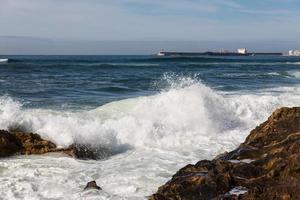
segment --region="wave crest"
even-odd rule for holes
[[[193,78],[181,77],[173,78],[167,75],[166,80],[169,84],[168,88],[155,95],[135,98],[112,102],[89,111],[74,112],[68,111],[58,111],[46,109],[25,109],[20,102],[15,101],[6,96],[0,98],[0,129],[19,128],[38,133],[45,138],[55,142],[58,146],[67,146],[75,142],[97,146],[102,145],[118,151],[125,148],[154,148],[171,149],[178,148],[187,150],[220,147],[224,149],[232,148],[243,140],[248,131],[264,120],[276,108],[282,106],[295,106],[300,99],[298,88],[290,93],[274,94],[263,93],[257,94],[237,94],[221,93],[210,88]]]

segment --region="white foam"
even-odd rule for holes
[[[241,160],[228,160],[228,162],[235,163],[250,163],[256,160],[248,159],[243,159]]]
[[[300,71],[292,71],[294,72],[289,72],[293,77],[300,78]]]
[[[105,199],[144,199],[170,178],[177,170],[187,164],[203,159],[209,159],[224,151],[233,149],[245,138],[249,131],[267,118],[274,109],[283,106],[297,106],[300,101],[300,92],[299,87],[274,88],[270,90],[264,90],[251,94],[226,93],[213,90],[203,84],[192,79],[178,79],[174,81],[170,80],[170,87],[156,95],[136,98],[113,102],[92,110],[79,112],[63,111],[57,111],[46,109],[26,109],[18,102],[6,96],[0,98],[0,129],[6,129],[10,127],[19,127],[36,132],[62,146],[67,146],[75,141],[97,145],[106,145],[117,151],[129,145],[132,149],[104,161],[80,161],[69,158],[55,157],[34,157],[36,156],[0,160],[1,176],[0,196],[6,199],[38,199],[53,198],[80,199],[84,198]],[[97,193],[83,193],[82,190],[87,182],[95,178],[104,191]]]
[[[8,62],[8,59],[0,59],[0,63]]]
[[[269,74],[267,75],[276,76],[282,76],[280,73],[276,72],[270,72],[266,74]]]
[[[287,92],[275,96],[271,94],[257,94],[231,95],[219,93],[207,87],[201,83],[193,83],[189,85],[186,83],[181,82],[179,87],[173,85],[171,89],[152,96],[129,99],[110,103],[93,110],[79,112],[57,111],[42,109],[23,109],[21,104],[7,97],[0,98],[0,129],[7,129],[10,127],[20,127],[30,131],[36,132],[62,146],[66,146],[78,141],[88,143],[95,145],[106,145],[113,148],[117,148],[123,145],[129,145],[135,148],[146,148],[150,147],[171,149],[169,148],[191,148],[196,149],[215,144],[223,146],[236,140],[234,144],[239,143],[244,136],[243,133],[252,128],[265,119],[276,107],[296,105],[299,101],[300,97]],[[299,90],[294,88],[292,91]]]
[[[287,62],[287,64],[289,64],[300,65],[300,62]]]
[[[248,192],[247,188],[239,186],[237,187],[236,187],[229,191],[229,192],[230,195],[234,195],[239,196],[244,194]]]

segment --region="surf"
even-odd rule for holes
[[[4,63],[8,62],[9,59],[5,58],[4,59],[0,59],[0,63]]]
[[[6,199],[12,199],[16,196],[23,199],[40,199],[55,198],[80,199],[84,198],[107,199],[146,199],[148,195],[152,194],[179,169],[189,163],[194,163],[201,159],[211,159],[221,152],[232,150],[243,141],[250,130],[266,119],[275,108],[283,106],[296,106],[300,99],[300,90],[298,86],[272,88],[253,92],[246,91],[226,92],[213,89],[193,77],[170,76],[166,75],[158,85],[163,86],[160,91],[155,94],[114,101],[97,107],[93,109],[71,110],[67,109],[33,108],[27,107],[25,103],[7,95],[0,98],[0,129],[11,129],[16,128],[38,133],[44,138],[52,141],[63,148],[74,142],[107,147],[116,154],[104,160],[98,160],[82,161],[59,155],[27,156],[7,158],[0,161],[0,181],[7,184],[1,184],[0,196]],[[103,191],[92,193],[82,192],[83,184],[91,180],[97,180]]]
[[[247,132],[270,114],[276,107],[296,105],[300,99],[299,95],[293,95],[285,93],[274,96],[266,93],[254,94],[232,94],[214,90],[199,81],[189,78],[180,78],[180,80],[169,80],[169,86],[154,95],[133,98],[112,102],[91,110],[83,110],[79,111],[24,108],[21,103],[7,96],[3,96],[0,100],[0,129],[7,129],[16,128],[38,133],[45,138],[55,142],[58,146],[65,147],[75,142],[89,144],[95,146],[105,146],[119,152],[123,152],[127,149],[142,149],[152,148],[165,149],[179,149],[194,150],[204,148],[211,148],[210,146],[218,145],[223,148],[230,148],[241,141]],[[298,88],[292,90],[300,92]]]

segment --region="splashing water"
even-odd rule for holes
[[[278,107],[285,106],[296,106],[300,101],[300,92],[299,87],[280,87],[269,90],[260,90],[252,93],[215,91],[193,77],[171,76],[165,76],[164,80],[166,87],[156,94],[111,102],[91,110],[72,111],[68,110],[56,110],[44,108],[26,108],[19,102],[7,96],[0,98],[0,129],[18,128],[38,133],[45,138],[54,141],[57,145],[65,147],[75,142],[80,143],[88,143],[95,146],[107,146],[119,154],[105,160],[93,161],[81,161],[56,155],[48,156],[40,156],[18,157],[0,160],[0,183],[0,196],[6,199],[80,199],[84,198],[95,199],[142,199],[154,192],[158,187],[170,178],[172,174],[185,164],[195,162],[201,159],[208,159],[226,150],[231,150],[244,140],[250,130],[263,121]],[[104,191],[96,192],[82,192],[85,183],[95,178]]]
[[[277,96],[264,94],[235,94],[216,92],[203,84],[192,79],[187,79],[181,78],[179,82],[171,82],[171,88],[158,94],[150,96],[128,99],[110,103],[88,111],[75,112],[67,111],[58,111],[43,109],[23,109],[21,103],[14,101],[10,97],[5,96],[0,99],[0,129],[7,129],[13,127],[20,127],[25,130],[39,133],[44,137],[53,141],[60,146],[67,146],[75,142],[82,142],[89,143],[93,145],[107,145],[116,148],[121,145],[127,144],[135,148],[161,148],[165,149],[182,148],[188,148],[199,149],[203,140],[203,144],[209,144],[210,139],[215,144],[220,137],[220,143],[224,142],[224,136],[229,137],[237,137],[239,142],[245,136],[241,134],[252,128],[267,117],[274,109],[283,105],[287,106],[296,104],[300,96],[283,93]]]

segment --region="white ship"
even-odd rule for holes
[[[288,55],[291,56],[300,56],[300,50],[290,50]]]
[[[158,54],[157,52],[157,56],[165,56],[165,53],[162,51],[161,50]]]

